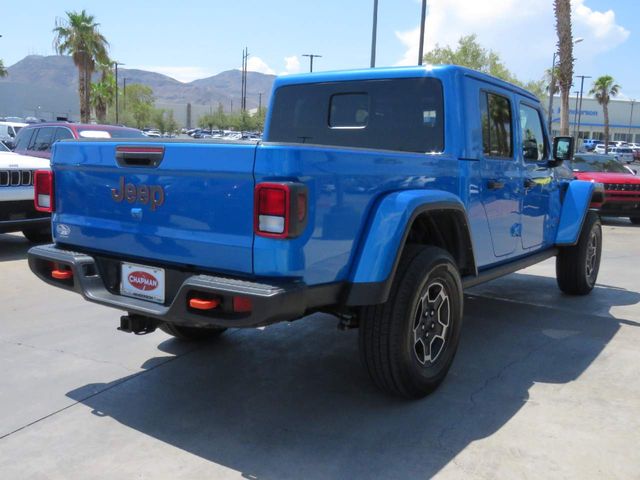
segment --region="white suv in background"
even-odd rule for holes
[[[16,122],[0,121],[0,142],[3,142],[7,147],[14,148],[15,144],[15,140],[18,133],[20,129],[29,124]]]
[[[0,233],[21,231],[27,239],[33,242],[42,242],[50,240],[50,218],[49,214],[36,211],[34,204],[34,190],[33,183],[35,170],[49,168],[49,160],[21,155],[12,152],[0,141]]]
[[[634,160],[633,150],[630,147],[626,146],[624,147],[613,147],[609,149],[609,154],[613,155],[619,162],[624,163],[632,163]]]

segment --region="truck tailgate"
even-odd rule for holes
[[[79,142],[61,142],[55,145],[52,163],[55,179],[55,212],[52,217],[54,237],[58,243],[104,252],[132,260],[162,262],[199,267],[220,271],[252,273],[254,161],[256,145],[244,143],[207,143],[183,142],[160,143],[83,141]],[[155,167],[139,161],[145,151],[162,152],[161,159]],[[143,153],[132,161],[136,151]],[[134,155],[122,155],[128,151]],[[118,149],[120,160],[116,159]]]

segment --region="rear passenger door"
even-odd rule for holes
[[[518,238],[520,234],[520,211],[521,169],[514,152],[514,118],[511,97],[504,93],[488,90],[480,90],[480,108],[482,132],[482,201],[488,221],[495,257],[503,257],[514,253],[518,246]]]

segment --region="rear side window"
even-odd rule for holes
[[[18,136],[17,135],[15,150],[27,150],[35,129],[22,129]]]
[[[38,129],[38,130],[32,143],[33,144],[30,150],[41,151],[49,151],[53,142],[55,131],[55,127],[42,127]]]
[[[444,118],[442,85],[440,80],[432,78],[395,79],[335,82],[285,86],[276,91],[271,119],[268,142],[299,143],[417,152],[441,152],[444,148]]]
[[[482,125],[483,151],[484,155],[490,157],[501,157],[510,158],[513,156],[512,143],[512,125],[511,102],[506,97],[496,94],[482,91],[480,101],[481,119]]]
[[[69,139],[73,139],[74,137],[72,133],[69,129],[62,127],[58,127],[56,131],[54,142],[56,141]]]

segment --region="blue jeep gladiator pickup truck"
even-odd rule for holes
[[[587,209],[597,184],[556,178],[555,167],[572,155],[572,140],[566,136],[550,141],[539,101],[531,93],[495,78],[457,66],[437,66],[304,74],[276,79],[262,142],[87,140],[58,142],[54,147],[52,170],[36,174],[36,206],[52,213],[53,245],[33,247],[29,253],[29,266],[44,282],[81,293],[87,300],[126,311],[120,329],[144,334],[158,327],[177,338],[198,340],[218,335],[227,328],[252,327],[297,319],[319,310],[337,315],[344,326],[358,327],[363,362],[374,382],[385,391],[408,397],[425,396],[442,381],[452,363],[461,333],[464,289],[555,256],[559,289],[569,294],[587,294],[593,288],[599,269],[602,233],[598,217]]]

